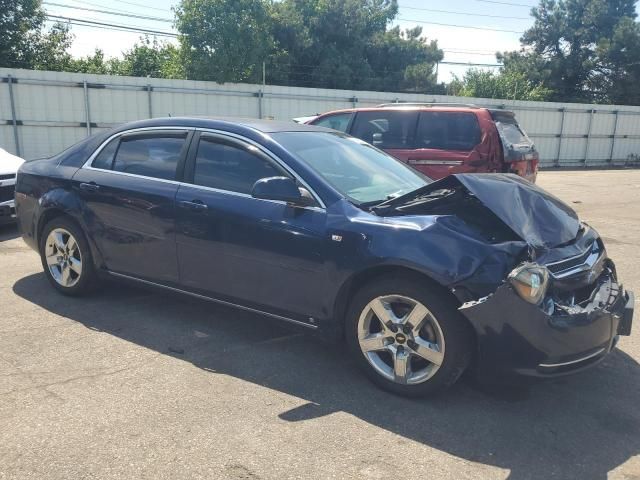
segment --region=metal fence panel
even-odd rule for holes
[[[52,155],[87,136],[125,122],[152,117],[189,115],[267,118],[285,120],[344,108],[374,106],[382,103],[401,102],[439,102],[462,103],[513,110],[523,128],[536,143],[543,166],[601,166],[625,164],[640,160],[640,107],[521,101],[400,93],[338,90],[249,84],[219,84],[211,82],[108,76],[0,68],[0,147],[29,159]]]

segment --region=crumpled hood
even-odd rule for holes
[[[463,187],[477,199],[517,235],[530,246],[536,249],[544,249],[553,248],[574,240],[580,228],[580,222],[574,210],[563,202],[544,190],[516,175],[510,174],[455,174],[432,183],[416,191],[386,202],[388,206],[399,205],[439,190]]]

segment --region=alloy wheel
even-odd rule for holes
[[[60,228],[55,228],[48,235],[45,245],[45,258],[50,273],[54,280],[60,285],[67,288],[72,287],[79,281],[82,274],[82,257],[80,249],[76,240],[71,233],[64,229]]]
[[[399,384],[410,385],[422,383],[430,379],[438,371],[444,359],[445,347],[444,336],[436,318],[422,303],[409,297],[398,295],[387,295],[375,298],[365,306],[358,320],[358,340],[361,351],[374,370],[385,378]]]

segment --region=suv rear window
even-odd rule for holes
[[[507,144],[514,145],[530,144],[531,142],[527,136],[521,129],[518,124],[515,121],[511,122],[503,122],[501,121],[495,122],[499,132],[504,139]]]
[[[352,128],[351,135],[361,139],[379,148],[386,149],[409,149],[414,148],[414,137],[418,113],[413,111],[406,111],[388,110],[386,111],[371,111],[360,112],[357,114]]]
[[[516,120],[514,115],[510,112],[491,111],[491,114],[500,135],[504,143],[508,146],[510,145],[519,146],[523,145],[532,146],[533,142],[531,140],[521,128]]]
[[[421,112],[416,137],[416,144],[415,148],[421,148],[460,151],[467,151],[471,150],[481,142],[481,132],[479,124],[475,114],[463,112]]]

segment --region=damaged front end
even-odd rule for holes
[[[618,282],[614,264],[608,257],[601,239],[593,229],[581,223],[572,209],[546,192],[513,176],[495,175],[456,175],[430,185],[408,197],[392,200],[378,207],[378,214],[393,216],[411,214],[455,216],[497,248],[506,243],[520,246],[519,254],[505,257],[504,273],[500,279],[487,277],[482,261],[477,270],[449,286],[462,303],[460,311],[475,328],[478,340],[478,373],[484,377],[520,375],[547,377],[569,373],[597,363],[615,346],[619,335],[630,335],[635,297]]]
[[[618,335],[630,335],[633,314],[634,296],[619,285],[612,262],[607,261],[604,269],[590,284],[574,289],[556,286],[553,276],[544,299],[538,304],[529,303],[518,294],[511,283],[506,282],[497,289],[495,293],[480,300],[463,304],[460,310],[470,321],[478,333],[479,373],[485,376],[507,376],[514,374],[543,377],[565,374],[593,365],[602,359],[616,345]]]

